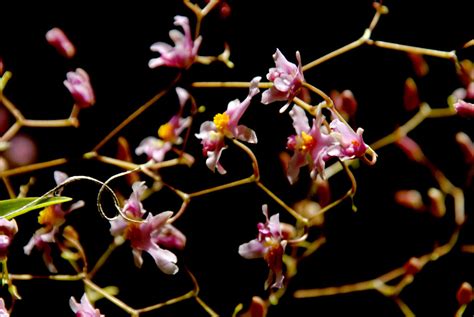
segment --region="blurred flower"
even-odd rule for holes
[[[91,85],[89,76],[83,69],[77,68],[75,72],[67,72],[67,80],[64,81],[64,84],[71,94],[74,100],[77,107],[82,108],[87,108],[95,104],[95,95]]]
[[[185,129],[190,127],[191,123],[191,117],[182,118],[181,115],[182,110],[186,102],[189,98],[189,93],[185,90],[177,86],[176,90],[180,103],[180,110],[178,114],[173,116],[168,122],[159,127],[158,132],[159,139],[155,137],[148,137],[144,139],[136,149],[135,151],[136,155],[145,154],[151,159],[157,162],[163,161],[166,153],[172,149],[173,145],[177,145],[182,144],[183,140],[180,135]]]
[[[474,145],[471,139],[466,133],[462,132],[458,132],[456,135],[456,140],[460,147],[462,152],[463,152],[465,162],[468,164],[473,164],[474,162]]]
[[[423,211],[425,208],[422,198],[421,193],[416,190],[400,190],[396,192],[395,197],[395,201],[399,204],[407,208],[409,208],[418,211]]]
[[[186,69],[194,62],[197,56],[198,50],[202,40],[201,35],[193,41],[189,24],[189,18],[182,16],[175,16],[174,21],[174,25],[183,27],[184,33],[183,34],[177,30],[171,30],[169,34],[175,46],[173,47],[166,43],[160,42],[155,43],[151,46],[151,50],[160,53],[160,57],[151,59],[148,64],[150,68],[154,68],[163,66],[182,68]]]
[[[270,69],[266,77],[269,80],[273,83],[273,86],[262,93],[262,97],[261,102],[264,104],[268,104],[277,101],[288,101],[280,110],[280,112],[284,112],[288,107],[293,98],[295,97],[302,86],[304,79],[301,67],[301,58],[298,50],[296,53],[296,58],[298,62],[298,66],[288,61],[282,53],[277,49],[273,57],[276,67]]]
[[[5,219],[4,217],[0,218],[0,260],[4,260],[7,257],[8,249],[11,243],[14,236],[18,231],[18,227],[16,222],[15,219],[9,220]]]
[[[425,156],[420,147],[414,140],[407,136],[403,136],[395,142],[395,146],[396,144],[405,154],[408,158],[416,162],[421,162],[425,160]]]
[[[404,89],[404,93],[403,98],[404,102],[404,106],[407,111],[411,111],[415,110],[419,108],[420,102],[417,86],[413,78],[407,78],[405,82]]]
[[[356,100],[351,90],[346,90],[339,92],[336,90],[331,91],[330,96],[334,103],[336,110],[347,120],[354,116],[357,110],[358,105]]]
[[[20,166],[24,166],[32,163],[36,161],[38,154],[37,146],[33,140],[27,135],[21,133],[14,136],[9,142],[8,147],[3,154],[8,163],[8,167],[11,168]]]
[[[75,47],[72,43],[67,37],[65,33],[59,28],[55,27],[50,30],[46,33],[46,38],[47,42],[51,45],[62,55],[67,58],[71,58],[75,55],[76,51]]]
[[[140,222],[132,222],[120,216],[116,219],[111,221],[111,227],[110,232],[115,237],[122,237],[130,241],[136,267],[141,267],[143,262],[142,255],[142,251],[145,251],[151,255],[159,269],[166,274],[175,274],[178,272],[177,259],[176,255],[170,251],[161,248],[160,245],[169,248],[183,249],[186,242],[186,237],[180,231],[170,224],[165,223],[174,214],[170,211],[163,212],[154,216],[150,214],[144,219],[143,217],[146,212],[140,200],[146,188],[144,182],[132,184],[133,191],[130,197],[126,202],[122,210],[125,215],[130,218],[144,221]]]
[[[454,105],[454,107],[457,113],[462,116],[470,117],[474,117],[474,104],[466,102],[462,100],[458,100]]]
[[[265,283],[265,289],[267,289],[273,281],[272,287],[281,288],[284,279],[283,272],[283,256],[287,241],[282,239],[282,235],[278,213],[268,218],[268,210],[267,205],[263,205],[262,209],[266,219],[266,223],[258,223],[258,234],[257,238],[239,246],[239,254],[243,257],[247,259],[264,258],[270,270],[269,275]]]
[[[0,298],[0,317],[9,317],[10,315],[8,311],[5,306],[5,302],[4,302],[3,298]]]
[[[38,223],[44,227],[39,228],[33,235],[29,241],[24,247],[24,253],[30,255],[34,247],[43,252],[43,259],[50,272],[55,273],[57,270],[52,260],[51,253],[51,248],[50,244],[57,242],[56,238],[60,231],[60,227],[66,222],[65,216],[74,210],[84,206],[84,202],[81,200],[72,204],[64,211],[62,204],[51,205],[42,210],[39,214],[38,219]],[[55,172],[55,181],[59,184],[67,178],[67,175],[61,172]]]
[[[417,76],[422,77],[426,75],[429,71],[429,67],[425,60],[421,54],[409,53],[408,52],[408,57],[409,57],[413,65],[413,67]]]
[[[238,125],[240,119],[250,104],[253,97],[259,92],[258,85],[261,77],[254,77],[251,82],[249,92],[245,100],[241,103],[237,98],[229,103],[227,109],[224,113],[219,113],[215,115],[213,121],[207,121],[202,123],[199,133],[194,136],[202,140],[201,143],[203,146],[203,155],[207,157],[206,164],[211,171],[217,169],[220,174],[226,174],[225,170],[219,162],[222,152],[226,147],[224,137],[233,138],[251,143],[257,143],[257,138],[255,132],[251,129],[243,125]]]
[[[103,317],[106,315],[102,315],[99,310],[94,308],[88,299],[85,293],[81,298],[81,299],[80,303],[77,302],[74,297],[71,297],[69,303],[72,310],[76,315],[76,317]]]

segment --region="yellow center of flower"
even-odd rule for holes
[[[158,136],[162,139],[166,141],[170,141],[174,140],[175,136],[174,130],[172,125],[170,123],[166,123],[166,124],[161,125],[158,130]]]
[[[227,129],[230,118],[228,114],[224,113],[219,113],[214,116],[213,121],[218,131],[222,132],[226,130]]]
[[[301,144],[299,145],[299,149],[302,151],[306,151],[314,145],[314,138],[310,135],[303,131],[301,134]]]
[[[39,213],[38,219],[38,223],[43,225],[46,224],[50,224],[54,223],[56,216],[55,214],[52,206],[48,206]]]

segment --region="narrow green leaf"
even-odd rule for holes
[[[18,216],[26,213],[33,210],[43,208],[48,206],[65,202],[72,200],[72,198],[63,196],[59,196],[55,197],[42,197],[44,198],[34,197],[19,198],[4,200],[0,200],[0,217],[3,217],[7,219],[11,219]]]

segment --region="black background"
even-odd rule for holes
[[[78,4],[2,4],[0,53],[6,68],[14,73],[5,93],[28,118],[63,118],[69,114],[71,99],[62,83],[67,71],[80,67],[89,73],[97,98],[97,105],[80,113],[81,128],[75,129],[22,129],[39,144],[39,161],[70,156],[72,163],[59,168],[71,175],[89,175],[104,180],[121,170],[98,163],[79,160],[81,154],[90,150],[112,129],[168,83],[178,72],[172,69],[148,69],[148,59],[158,56],[148,48],[157,41],[170,42],[168,35],[175,15],[193,16],[180,1],[130,2],[98,5],[87,1]],[[393,203],[393,194],[400,188],[426,190],[435,184],[428,172],[406,159],[397,148],[390,146],[379,151],[379,161],[375,167],[363,166],[355,172],[359,186],[355,202],[360,211],[353,213],[348,202],[328,213],[323,231],[327,244],[300,267],[300,271],[279,306],[270,309],[270,316],[402,316],[394,303],[374,292],[367,292],[307,300],[295,300],[290,297],[295,289],[340,285],[373,278],[403,264],[409,258],[430,252],[437,241],[444,242],[452,229],[449,211],[446,220],[435,220],[426,214],[416,214]],[[268,272],[264,262],[243,260],[237,253],[238,246],[255,237],[256,223],[263,220],[261,205],[268,202],[271,214],[279,212],[283,221],[292,222],[292,218],[255,187],[249,185],[194,199],[185,215],[175,224],[189,237],[187,247],[179,255],[180,274],[172,277],[164,276],[145,253],[142,270],[134,269],[130,250],[126,245],[117,251],[97,277],[98,285],[119,285],[121,298],[134,307],[143,307],[187,292],[192,286],[183,268],[188,267],[199,280],[202,298],[222,316],[230,316],[237,303],[247,304],[252,295],[266,296],[262,286]],[[229,42],[235,69],[229,70],[219,63],[208,66],[194,65],[181,84],[186,87],[186,81],[248,81],[256,75],[264,77],[273,63],[271,56],[278,47],[290,61],[295,61],[294,54],[298,49],[305,64],[360,37],[373,16],[371,1],[281,1],[231,1],[232,13],[226,20],[213,13],[203,22],[201,55],[217,55],[222,51],[224,40]],[[404,53],[363,46],[304,73],[307,80],[325,91],[351,89],[359,102],[356,124],[363,127],[366,142],[370,143],[389,133],[409,118],[402,105],[403,83],[407,77],[415,77],[410,61]],[[443,50],[457,50],[474,37],[472,1],[403,1],[385,1],[391,12],[382,18],[373,35],[373,39]],[[288,116],[278,114],[279,104],[264,106],[255,101],[241,121],[258,132],[259,146],[251,146],[261,163],[262,181],[289,204],[305,197],[308,180],[303,169],[301,182],[292,187],[286,181],[277,157],[293,129]],[[452,316],[456,309],[455,292],[463,281],[474,282],[472,256],[456,251],[428,266],[401,295],[418,316]],[[454,141],[454,134],[462,129],[472,136],[472,120],[461,118],[428,120],[410,135],[422,144],[426,154],[456,185],[463,186],[467,168]],[[251,173],[250,161],[232,146],[224,152],[222,162],[229,172],[226,176],[214,175],[205,166],[198,141],[191,137],[188,151],[196,157],[196,165],[190,170],[180,167],[162,171],[164,180],[176,187],[189,192],[228,182]],[[28,316],[33,310],[69,317],[68,299],[73,294],[78,300],[82,294],[81,282],[34,282],[18,282],[18,289],[25,299],[17,304],[13,316]],[[109,225],[95,212],[94,197],[97,189],[93,184],[81,183],[70,187],[65,194],[86,200],[88,207],[71,215],[93,263],[110,242]],[[427,77],[416,79],[422,99],[434,107],[443,107],[449,94],[461,85],[450,61],[426,57],[431,69]],[[176,111],[176,96],[171,92],[120,133],[135,147],[145,137],[150,135]],[[39,255],[23,256],[22,247],[37,227],[35,214],[19,218],[20,231],[12,247],[10,270],[15,273],[46,273]],[[209,110],[198,116],[192,132],[197,132],[201,122],[224,110],[230,100],[246,98],[247,90],[196,89],[190,92]],[[45,41],[44,34],[54,26],[62,27],[77,47],[77,56],[69,61],[61,57]],[[167,190],[146,201],[146,209],[154,213],[178,209],[180,201]],[[206,316],[196,303],[189,301],[148,314],[152,316]],[[39,195],[53,186],[52,169],[35,172],[38,184],[31,189],[31,195]],[[97,305],[106,316],[126,316],[107,301],[98,301]],[[333,181],[335,197],[349,185],[343,177]],[[472,243],[472,221],[468,218],[461,240]],[[100,152],[113,157],[116,150],[116,141],[112,141]],[[472,215],[472,187],[465,192],[468,199],[468,216]],[[460,59],[472,57],[473,48],[458,51]],[[26,182],[24,175],[11,179],[17,185]],[[117,180],[117,186],[128,193],[123,183]],[[67,265],[57,265],[67,273]]]

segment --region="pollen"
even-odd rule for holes
[[[161,125],[158,130],[158,136],[162,139],[166,141],[170,141],[174,140],[175,136],[173,125],[168,122],[168,123]]]
[[[301,139],[300,137],[301,144],[299,144],[299,149],[302,151],[306,151],[314,145],[314,138],[310,135],[303,131],[301,134]]]
[[[38,219],[38,223],[43,225],[45,224],[49,224],[54,223],[56,216],[56,215],[52,206],[48,206],[39,213]]]
[[[224,113],[219,113],[214,116],[213,121],[218,131],[223,131],[227,129],[230,118],[228,114]]]

